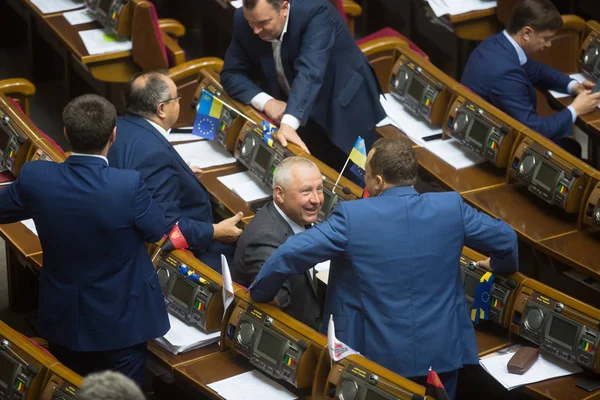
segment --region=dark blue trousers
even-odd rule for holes
[[[62,346],[50,343],[49,350],[59,361],[69,368],[83,377],[91,373],[108,370],[118,371],[132,379],[141,387],[143,383],[147,351],[147,343],[145,342],[139,344],[116,350],[98,351],[75,351]]]

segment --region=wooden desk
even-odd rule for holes
[[[488,321],[474,327],[477,343],[479,355],[480,358],[484,356],[507,347],[514,343],[508,339],[508,330],[495,325]]]
[[[600,259],[598,256],[598,249],[600,246],[600,232],[596,231],[589,227],[588,229],[572,232],[545,240],[538,242],[542,250],[555,256],[559,261],[579,270],[588,276],[591,274],[596,280],[600,280]],[[585,265],[585,268],[580,267]]]
[[[476,41],[481,41],[492,35],[502,31],[502,25],[498,20],[496,16],[496,7],[484,10],[479,10],[461,14],[448,16],[448,21],[452,26],[456,34],[460,39]]]
[[[0,234],[5,240],[16,248],[23,256],[27,257],[43,251],[38,237],[23,224],[20,221],[15,223],[0,225]]]
[[[33,255],[28,256],[28,260],[30,261],[30,265],[38,272],[41,272],[42,267],[43,263],[43,254],[44,253],[40,252]]]
[[[220,349],[219,345],[216,343],[176,355],[163,348],[154,341],[150,341],[148,344],[149,353],[162,365],[168,368],[169,372],[173,373],[175,368],[179,366],[190,362],[197,361],[206,357],[219,353]]]
[[[600,389],[590,393],[576,386],[576,383],[588,376],[592,379],[597,379],[598,377],[592,374],[591,376],[584,372],[579,374],[563,377],[528,385],[525,386],[525,393],[537,399],[566,399],[571,400],[582,399],[597,399],[600,394]]]
[[[222,399],[218,394],[206,385],[237,375],[254,370],[255,369],[245,357],[231,350],[228,350],[217,354],[206,357],[200,360],[187,363],[179,366],[175,368],[175,377],[177,382],[202,394],[212,399]],[[299,390],[283,381],[276,381],[295,395],[302,399],[311,399],[311,388],[304,390]]]

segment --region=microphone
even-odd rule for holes
[[[350,195],[352,194],[351,190],[347,187],[343,186],[340,186],[338,183],[338,187],[340,187],[342,191],[345,195]],[[328,176],[322,175],[323,181],[330,183],[335,185],[335,181],[332,180],[327,177]],[[336,194],[335,192],[332,193]]]

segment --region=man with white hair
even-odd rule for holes
[[[243,232],[238,242],[232,266],[232,279],[241,285],[248,286],[252,283],[265,262],[273,252],[291,236],[303,231],[316,222],[323,202],[323,180],[320,170],[311,160],[300,157],[289,157],[276,167],[273,182],[273,200],[260,209]],[[279,306],[282,310],[313,329],[317,330],[321,321],[319,300],[317,294],[315,272],[313,267],[303,274],[290,277],[281,288],[276,298]]]
[[[145,396],[135,382],[126,376],[118,372],[108,370],[103,372],[94,373],[85,377],[82,384],[77,390],[75,399],[79,400],[145,400]]]

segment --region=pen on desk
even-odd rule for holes
[[[439,134],[435,134],[423,137],[422,140],[427,141],[435,140],[440,139],[442,138],[442,134],[440,132]]]

